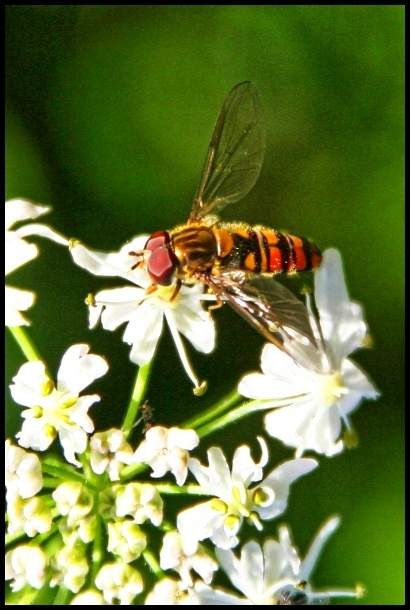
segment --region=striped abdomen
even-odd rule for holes
[[[222,227],[213,229],[218,245],[218,257],[221,268],[229,268],[259,273],[270,272],[274,273],[304,271],[310,270],[319,266],[321,261],[321,254],[317,246],[308,239],[280,232],[272,229],[250,228],[231,229]]]

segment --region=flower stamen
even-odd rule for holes
[[[194,386],[193,392],[195,396],[202,396],[206,392],[207,384],[205,380],[201,381],[199,379],[196,375],[190,363],[178,330],[171,312],[165,310],[165,316],[178,352],[180,359],[185,371],[192,382]]]

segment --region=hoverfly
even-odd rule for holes
[[[147,241],[143,252],[130,252],[139,258],[133,268],[143,264],[153,283],[148,291],[155,290],[158,285],[175,285],[172,299],[176,296],[182,283],[201,282],[216,296],[218,306],[227,303],[250,323],[269,341],[284,349],[284,337],[290,338],[293,330],[315,343],[304,304],[287,289],[273,278],[276,274],[310,270],[320,266],[321,256],[318,247],[308,239],[260,226],[249,226],[242,223],[222,223],[214,215],[227,205],[239,201],[251,190],[259,176],[265,152],[265,138],[257,89],[247,80],[236,85],[227,96],[216,123],[208,150],[200,181],[187,222],[168,231],[158,231],[152,234]]]

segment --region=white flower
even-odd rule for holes
[[[92,329],[101,318],[102,327],[108,330],[114,330],[123,323],[127,323],[123,337],[124,342],[132,346],[130,354],[131,360],[141,366],[147,363],[152,359],[162,331],[164,317],[167,322],[183,365],[195,388],[194,393],[201,394],[205,388],[204,382],[200,383],[189,362],[180,334],[184,335],[199,352],[210,353],[215,347],[215,326],[210,314],[202,308],[201,300],[215,300],[214,295],[204,294],[202,286],[198,285],[190,286],[183,285],[175,297],[175,286],[157,286],[152,290],[152,282],[147,272],[140,268],[134,269],[136,257],[129,252],[142,251],[149,236],[139,236],[124,245],[119,252],[107,253],[90,250],[78,242],[74,242],[71,247],[71,254],[76,263],[95,275],[119,277],[133,284],[111,289],[103,290],[87,300],[89,307],[89,324]]]
[[[303,345],[303,340],[288,344],[289,350],[294,350],[295,360],[271,344],[267,344],[262,351],[261,366],[263,372],[246,375],[239,384],[239,392],[245,396],[258,399],[265,399],[299,395],[306,395],[296,401],[290,400],[289,405],[275,409],[266,415],[265,423],[268,433],[295,449],[297,457],[308,449],[330,456],[342,451],[341,427],[343,422],[347,429],[347,439],[353,436],[348,416],[356,409],[363,398],[374,399],[380,395],[373,385],[357,365],[347,358],[350,353],[364,344],[367,328],[360,305],[349,300],[344,279],[340,254],[335,250],[331,249],[324,252],[322,265],[315,273],[315,300],[321,321],[314,316],[309,299],[307,303],[313,333],[319,346],[315,348],[311,343]]]
[[[115,562],[106,564],[101,568],[95,579],[95,585],[102,591],[105,601],[109,604],[113,604],[114,600],[118,600],[120,605],[130,605],[135,597],[143,590],[143,583],[140,573],[134,568],[127,564],[119,562]]]
[[[141,524],[149,519],[153,525],[158,526],[161,524],[163,517],[163,501],[156,488],[152,485],[144,483],[132,482],[125,485],[119,485],[114,488],[115,498],[115,513],[117,517],[131,516],[137,524]]]
[[[190,573],[192,569],[200,576],[205,583],[209,584],[212,580],[214,572],[218,569],[218,565],[199,544],[196,552],[189,554],[184,553],[182,536],[176,531],[171,531],[164,535],[162,547],[160,553],[160,565],[163,570],[173,569],[178,572],[182,582],[187,587],[192,587],[194,583]]]
[[[60,484],[52,493],[52,497],[56,504],[57,509],[59,513],[67,518],[67,523],[68,527],[72,527],[78,525],[79,521],[89,515],[94,505],[92,493],[80,482],[74,481],[69,481]]]
[[[5,440],[5,482],[7,490],[7,497],[17,495],[24,499],[32,497],[40,491],[43,483],[40,459],[36,454],[27,452],[20,448],[11,444],[10,440]]]
[[[225,549],[234,547],[239,541],[237,534],[245,517],[259,529],[263,529],[260,520],[272,520],[286,509],[290,485],[297,479],[317,467],[317,461],[310,459],[296,459],[283,463],[271,472],[260,484],[250,487],[251,483],[262,480],[264,466],[268,460],[267,444],[258,437],[262,450],[262,457],[260,463],[254,463],[248,446],[240,446],[234,453],[231,472],[221,448],[213,447],[208,450],[208,467],[202,466],[197,459],[191,458],[189,462],[189,468],[198,481],[204,493],[216,497],[184,510],[178,515],[177,526],[183,538],[184,550],[188,555],[196,551],[198,541],[210,538],[216,546]]]
[[[239,558],[230,550],[216,549],[218,560],[232,583],[245,597],[238,597],[219,589],[212,589],[201,583],[196,583],[195,590],[202,605],[312,605],[325,602],[336,597],[349,598],[360,597],[363,593],[361,586],[353,590],[331,590],[317,592],[313,591],[309,581],[317,560],[325,544],[339,524],[339,517],[333,517],[324,524],[313,541],[305,558],[301,560],[296,549],[292,545],[288,527],[279,528],[279,542],[272,539],[265,541],[263,548],[253,540],[243,546]]]
[[[50,530],[52,525],[52,512],[44,497],[34,497],[27,499],[23,499],[16,495],[12,495],[7,501],[8,529],[8,534],[14,534],[23,531],[30,537],[34,537],[37,533],[44,533]]]
[[[133,455],[133,451],[130,445],[126,442],[124,434],[122,430],[112,428],[106,431],[94,434],[90,439],[90,464],[94,473],[101,475],[106,470],[111,481],[119,480],[122,465],[131,463]]]
[[[80,462],[76,459],[75,454],[84,452],[87,445],[87,434],[93,431],[94,425],[87,413],[92,404],[100,400],[98,395],[79,396],[80,392],[92,382],[106,373],[109,367],[102,357],[88,353],[89,347],[83,344],[77,344],[70,347],[64,354],[57,376],[56,388],[46,373],[46,369],[43,361],[30,361],[21,366],[10,387],[11,394],[15,402],[28,408],[21,413],[24,420],[21,431],[16,435],[21,446],[41,451],[46,450],[58,434],[67,461],[78,466]]]
[[[64,547],[57,552],[53,560],[54,571],[56,572],[50,582],[51,587],[62,584],[68,589],[74,593],[78,593],[84,584],[89,570],[89,565],[87,557],[87,549],[85,544],[78,539],[74,542]]]
[[[94,589],[88,589],[78,594],[71,600],[70,605],[81,605],[85,606],[92,605],[107,605],[103,597],[99,592]]]
[[[194,591],[191,589],[186,590],[184,583],[175,580],[170,578],[164,578],[158,582],[147,596],[144,605],[156,605],[160,606],[165,605],[199,605],[200,603],[198,598]]]
[[[7,275],[36,257],[38,253],[37,245],[27,242],[24,238],[30,235],[39,235],[53,240],[63,245],[68,245],[67,240],[47,226],[39,224],[29,224],[14,230],[10,229],[18,222],[36,218],[49,212],[50,208],[46,206],[40,206],[23,199],[15,199],[5,202],[5,274]],[[29,291],[5,286],[5,322],[7,326],[13,326],[28,325],[29,323],[21,312],[26,310],[34,304],[35,294]]]
[[[152,469],[152,477],[158,478],[164,476],[168,471],[172,471],[178,485],[183,485],[186,479],[188,471],[188,467],[189,451],[195,448],[199,443],[199,438],[194,430],[186,430],[173,427],[169,429],[162,426],[156,426],[151,428],[146,432],[145,439],[137,448],[134,454],[133,462],[142,462],[150,465]]]
[[[39,546],[29,545],[21,545],[6,553],[5,560],[5,580],[12,580],[11,587],[12,591],[19,591],[28,584],[35,589],[39,589],[44,585],[46,578],[47,557],[43,550]]]
[[[124,563],[130,563],[139,557],[146,547],[147,541],[146,536],[137,524],[130,520],[115,521],[117,522],[108,523],[108,541],[107,550],[121,558]]]

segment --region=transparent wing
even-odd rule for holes
[[[244,318],[269,341],[288,352],[294,357],[298,353],[294,348],[290,349],[290,345],[296,342],[308,344],[316,350],[317,344],[310,324],[308,311],[305,305],[289,290],[272,278],[256,277],[248,279],[237,274],[223,274],[218,277],[211,277],[207,282],[218,297],[227,303]]]
[[[215,213],[228,204],[242,199],[253,187],[259,175],[263,161],[265,149],[265,133],[262,125],[260,105],[257,90],[251,82],[247,81],[238,84],[231,91],[225,101],[216,123],[209,147],[200,182],[193,204],[190,221],[199,219],[210,213]]]

